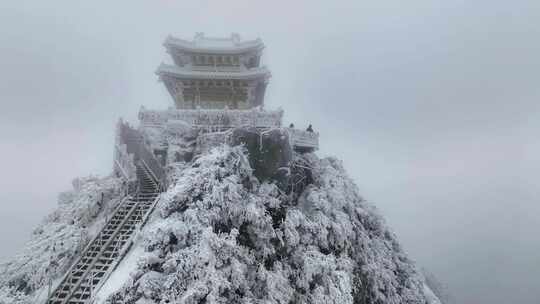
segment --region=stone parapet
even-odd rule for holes
[[[270,111],[262,110],[258,108],[247,110],[237,110],[221,109],[223,110],[206,109],[184,110],[170,109],[162,111],[156,110],[147,110],[143,106],[139,112],[139,119],[142,126],[165,127],[169,124],[175,124],[184,123],[196,128],[215,130],[225,130],[233,128],[246,126],[260,128],[281,128],[283,112],[282,110]]]

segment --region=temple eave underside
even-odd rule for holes
[[[200,79],[181,79],[165,76],[161,77],[169,92],[174,98],[177,108],[184,109],[193,109],[198,107],[205,108],[223,108],[227,107],[233,109],[245,109],[256,106],[262,105],[266,86],[266,82],[264,79],[254,80],[238,80],[228,79],[224,80]]]
[[[214,80],[257,80],[261,79],[268,80],[271,76],[270,72],[264,67],[260,67],[249,69],[231,66],[223,67],[211,65],[207,66],[197,66],[181,67],[165,64],[161,64],[157,69],[156,74],[163,78],[164,77],[171,77],[181,79],[191,79]]]

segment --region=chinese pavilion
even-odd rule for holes
[[[168,37],[164,43],[173,60],[173,65],[161,64],[156,73],[163,82],[174,100],[176,106],[165,110],[148,110],[142,106],[139,112],[139,126],[134,127],[120,119],[116,129],[113,161],[114,175],[121,178],[126,195],[116,206],[114,212],[69,269],[53,291],[48,294],[47,304],[84,304],[93,303],[96,295],[125,256],[137,235],[137,231],[146,223],[160,199],[160,194],[170,184],[169,167],[191,162],[197,157],[222,144],[238,145],[243,144],[250,155],[257,155],[254,171],[264,158],[269,165],[258,171],[271,177],[281,177],[282,186],[293,195],[298,187],[304,187],[307,179],[300,164],[293,164],[294,153],[308,153],[318,149],[319,135],[309,127],[304,131],[292,127],[282,128],[283,110],[263,110],[264,96],[270,73],[266,68],[260,66],[261,57],[264,46],[261,40],[242,41],[236,33],[227,38],[209,38],[200,33],[191,41]]]
[[[315,131],[282,127],[283,110],[263,110],[265,92],[270,76],[270,71],[261,65],[261,57],[264,45],[260,39],[242,41],[237,33],[225,38],[212,38],[198,32],[191,41],[168,36],[163,44],[172,58],[173,64],[160,64],[156,73],[174,100],[174,106],[164,110],[155,110],[142,107],[139,112],[139,128],[133,128],[121,121],[117,128],[117,142],[115,150],[115,170],[128,179],[134,176],[133,162],[144,157],[152,172],[162,172],[156,175],[163,176],[163,168],[168,164],[180,161],[188,161],[194,155],[202,153],[217,145],[228,142],[230,131],[236,128],[255,128],[260,134],[272,129],[281,129],[286,135],[292,148],[300,153],[318,150],[319,136]]]
[[[165,85],[174,100],[178,109],[221,109],[225,108],[234,109],[248,109],[263,105],[265,90],[271,73],[264,67],[259,66],[264,45],[260,39],[243,41],[238,34],[233,34],[227,38],[210,38],[201,33],[197,33],[192,41],[184,40],[169,36],[164,44],[174,63],[173,65],[161,64],[156,72]]]

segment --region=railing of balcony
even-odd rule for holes
[[[276,128],[281,127],[283,112],[282,110],[272,111],[267,111],[258,109],[246,110],[235,110],[225,109],[219,110],[209,109],[181,110],[171,109],[164,111],[159,111],[147,110],[142,107],[139,113],[139,118],[143,126],[163,126],[168,122],[181,121],[195,127],[204,129],[209,128],[214,131],[224,130],[236,127],[246,126],[250,126],[258,128]]]
[[[318,149],[319,147],[319,133],[310,131],[306,131],[292,128],[287,128],[289,135],[289,139],[293,147],[303,148]]]

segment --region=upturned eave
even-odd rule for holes
[[[170,53],[179,52],[195,53],[214,54],[225,54],[223,55],[240,54],[262,51],[265,47],[263,42],[259,39],[232,43],[227,46],[220,46],[208,44],[199,44],[195,42],[177,38],[169,35],[165,40],[164,45]]]
[[[271,76],[270,72],[265,66],[242,71],[229,72],[223,71],[197,71],[172,65],[162,63],[157,69],[156,74],[161,77],[168,76],[180,79],[195,79],[200,80],[208,79],[239,80],[253,80],[259,79],[268,80]]]

